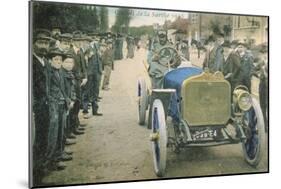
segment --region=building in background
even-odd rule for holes
[[[268,42],[268,21],[266,17],[252,16],[234,16],[233,19],[233,38],[238,40],[241,41],[247,42],[251,44],[259,44]]]
[[[190,13],[189,15],[190,23],[189,30],[189,34],[188,34],[190,39],[201,40],[207,39],[209,35],[211,35],[215,32],[220,32],[224,33],[229,40],[232,40],[232,35],[233,19],[233,15],[214,14],[196,13]]]

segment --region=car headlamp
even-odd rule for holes
[[[239,107],[240,109],[244,111],[248,111],[252,106],[252,101],[251,96],[248,91],[246,91],[242,89],[235,89],[233,93],[234,93],[234,98],[233,96],[234,103],[236,103]]]

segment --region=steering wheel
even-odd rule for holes
[[[165,46],[161,48],[158,53],[159,57],[159,58],[158,62],[162,65],[168,67],[170,64],[170,67],[177,67],[180,62],[178,56],[179,56],[177,50],[174,48],[170,46]]]

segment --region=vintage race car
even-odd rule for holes
[[[165,74],[163,88],[159,89],[148,89],[144,79],[140,78],[138,82],[138,91],[139,99],[138,103],[139,117],[139,125],[145,125],[146,111],[149,110],[148,123],[148,127],[151,131],[150,139],[152,146],[154,169],[157,176],[164,176],[166,167],[167,151],[167,147],[171,147],[178,154],[183,148],[221,145],[241,143],[245,160],[252,166],[257,166],[263,156],[265,145],[265,133],[263,115],[259,104],[255,98],[251,96],[248,89],[244,85],[237,86],[232,92],[230,85],[221,72],[212,73],[197,67],[181,67],[170,71]],[[167,116],[171,117],[171,122],[167,125]]]

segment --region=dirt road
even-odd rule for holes
[[[126,59],[115,62],[115,69],[112,73],[111,82],[109,91],[101,91],[102,100],[100,103],[100,110],[104,115],[101,117],[92,117],[86,120],[81,118],[81,122],[87,124],[86,133],[77,137],[77,144],[69,147],[74,153],[72,161],[66,162],[67,167],[64,171],[53,172],[42,180],[46,184],[55,184],[59,185],[64,184],[92,183],[116,181],[131,180],[156,179],[153,168],[151,148],[149,137],[149,130],[144,127],[138,125],[137,112],[137,96],[136,85],[138,77],[146,75],[142,61],[145,56],[145,50],[140,50],[136,54],[134,59]],[[228,146],[210,147],[206,148],[188,149],[177,155],[169,150],[167,157],[167,172],[166,177],[177,177],[239,173],[263,171],[267,171],[267,153],[261,163],[257,168],[253,168],[244,161],[241,145],[226,145]]]

